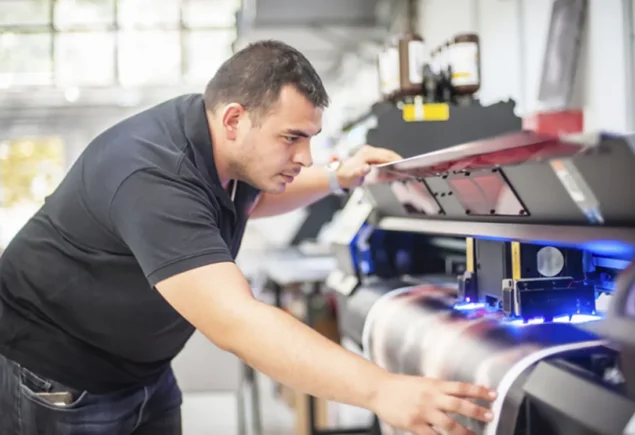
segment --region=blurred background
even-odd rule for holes
[[[446,67],[458,54],[440,58],[462,40],[475,42],[477,73],[474,92],[468,92],[469,104],[484,108],[503,103],[518,125],[497,127],[500,133],[531,121],[534,115],[551,109],[574,114],[582,131],[632,131],[634,122],[633,89],[635,47],[633,43],[633,6],[631,0],[589,0],[585,5],[585,26],[567,29],[572,45],[554,54],[549,51],[554,40],[554,0],[56,0],[0,0],[0,251],[60,181],[70,166],[94,136],[119,120],[180,93],[201,92],[220,64],[236,50],[259,39],[280,39],[296,47],[310,59],[324,80],[333,102],[325,114],[323,131],[313,142],[315,162],[319,164],[335,154],[344,155],[364,143],[395,147],[404,154],[416,154],[416,143],[403,152],[398,135],[370,142],[368,132],[381,124],[382,103],[403,111],[403,105],[415,104],[420,92],[391,94],[385,89],[386,73],[381,66],[386,53],[399,45],[399,38],[416,36],[425,44],[419,55],[420,68],[428,64],[438,90]],[[188,435],[208,433],[233,434],[238,430],[240,415],[235,395],[244,379],[244,367],[231,356],[223,353],[197,335],[174,364],[186,397],[184,424]],[[253,257],[309,239],[327,239],[329,225],[342,203],[329,203],[320,209],[306,210],[250,223],[239,260],[245,269],[258,269]],[[259,377],[265,433],[299,433],[298,422],[307,417],[268,380]],[[570,67],[555,78],[563,80],[566,98],[557,99],[560,87],[549,96],[547,62],[562,62]],[[332,406],[325,415],[344,424],[369,420],[364,412]],[[441,139],[416,132],[423,153],[430,136],[447,145],[461,143],[461,138]],[[432,97],[428,102],[460,107],[464,102]],[[474,127],[475,121],[453,129],[460,131]],[[402,80],[397,87],[407,91]]]

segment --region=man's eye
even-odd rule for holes
[[[297,142],[298,137],[296,136],[285,136],[285,140],[291,143],[295,142],[296,140]]]

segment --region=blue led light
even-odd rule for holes
[[[570,320],[568,316],[561,316],[553,319],[553,323],[568,323],[577,324],[586,323],[602,319],[602,317],[593,315],[579,314],[574,314]],[[508,324],[516,326],[522,326],[529,325],[545,323],[543,318],[535,318],[529,320],[525,323],[522,319],[517,319],[509,321]]]
[[[366,275],[370,274],[371,270],[371,266],[369,262],[366,260],[362,260],[360,263],[361,272],[365,275]]]
[[[600,240],[598,241],[588,242],[583,244],[581,248],[596,254],[616,257],[624,259],[629,259],[633,257],[634,249],[631,245],[623,242],[612,240]]]
[[[595,315],[595,310],[592,314],[574,314],[571,318],[567,315],[559,316],[553,319],[553,323],[567,323],[578,324],[590,322],[602,319],[602,316]],[[453,309],[459,311],[465,312],[466,311],[474,311],[488,308],[485,303],[467,302],[455,304]],[[539,324],[544,323],[544,318],[540,317],[534,318],[526,320],[521,319],[511,319],[504,321],[504,323],[515,326],[521,326]],[[493,309],[489,311],[497,311]]]
[[[468,301],[467,303],[459,304],[455,305],[454,308],[455,310],[464,311],[475,309],[480,309],[485,307],[485,303],[471,303]]]

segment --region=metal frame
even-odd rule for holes
[[[626,71],[625,78],[625,95],[632,95],[635,91],[635,24],[634,26],[635,14],[633,0],[622,0],[624,41],[624,50]],[[635,103],[632,99],[627,98],[625,110],[626,110],[626,127],[629,132],[635,130]]]
[[[372,434],[372,427],[333,428],[323,429],[319,429],[317,426],[315,411],[316,411],[316,401],[315,396],[307,395],[308,399],[309,422],[309,426],[308,430],[310,435],[344,435],[348,434],[367,435]],[[311,289],[304,297],[306,312],[305,324],[313,329],[315,326],[315,320],[313,317],[311,309],[313,298],[321,293],[322,282],[314,282],[305,284]]]
[[[417,219],[394,217],[384,217],[379,220],[377,227],[384,230],[416,232],[433,234],[488,238],[521,241],[532,243],[543,241],[555,244],[566,244],[600,243],[608,240],[622,242],[635,246],[635,227],[623,228],[600,226],[541,225],[534,224],[500,223],[465,221],[457,221],[434,219]]]

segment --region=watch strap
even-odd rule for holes
[[[329,186],[331,193],[340,196],[347,194],[347,190],[341,187],[337,178],[337,171],[341,165],[341,161],[335,161],[327,166],[327,170],[329,182]]]

